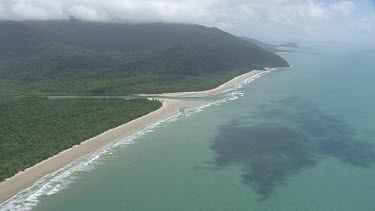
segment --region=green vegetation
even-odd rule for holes
[[[277,45],[265,43],[258,40],[247,37],[240,37],[243,39],[260,47],[270,52],[276,53],[277,52],[286,52],[287,50],[278,49],[281,47],[295,48],[299,48],[299,46],[295,43],[286,43]]]
[[[107,130],[118,126],[146,114],[159,108],[162,104],[158,101],[151,101],[144,99],[126,100],[83,99],[57,99],[51,100],[44,97],[20,97],[18,98],[0,102],[0,181],[8,177],[12,176],[16,173],[62,151],[82,142]]]
[[[0,36],[0,78],[13,81],[23,86],[16,89],[26,94],[62,94],[125,95],[137,93],[149,93],[187,91],[196,91],[215,87],[239,73],[247,72],[252,69],[263,69],[267,67],[283,67],[288,66],[287,62],[279,56],[242,39],[215,28],[209,28],[197,25],[181,24],[134,24],[94,23],[71,20],[67,21],[2,22],[0,22],[1,31]],[[27,39],[19,34],[27,34]]]
[[[218,29],[189,24],[128,24],[83,22],[72,19],[68,21],[32,21],[26,22],[0,21],[0,181],[53,155],[100,133],[148,113],[160,107],[160,102],[143,99],[129,101],[110,99],[105,100],[85,99],[48,99],[44,95],[129,95],[139,93],[156,93],[205,90],[216,87],[236,76],[254,69],[263,69],[267,67],[285,67],[290,66],[283,58],[252,43]]]

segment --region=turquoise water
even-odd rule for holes
[[[375,109],[375,54],[357,49],[341,48],[331,46],[309,45],[294,52],[282,54],[293,67],[267,73],[241,89],[237,99],[206,108],[199,112],[160,125],[149,132],[135,139],[133,144],[118,146],[100,158],[91,170],[75,173],[74,178],[67,188],[53,194],[40,196],[34,210],[135,210],[139,211],[148,210],[261,210],[293,211],[308,210],[330,211],[335,210],[344,211],[348,210],[375,211],[375,205]]]

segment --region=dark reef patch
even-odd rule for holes
[[[319,157],[327,156],[336,158],[342,162],[351,165],[363,167],[369,167],[375,163],[375,153],[373,145],[365,141],[359,139],[354,128],[337,116],[329,115],[324,113],[311,103],[305,103],[296,98],[290,98],[278,101],[274,101],[266,105],[260,106],[258,111],[249,116],[244,117],[233,121],[228,124],[221,127],[211,148],[216,151],[217,156],[214,162],[217,166],[240,165],[244,171],[243,177],[244,183],[250,186],[260,195],[260,200],[265,199],[270,196],[276,186],[282,184],[289,176],[293,175],[306,168],[316,165]]]

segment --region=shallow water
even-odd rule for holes
[[[74,172],[53,184],[44,194],[34,194],[35,203],[21,203],[18,208],[33,208],[37,210],[219,210],[331,210],[375,210],[375,129],[373,125],[375,118],[375,92],[374,53],[362,51],[358,49],[340,48],[314,44],[283,55],[293,67],[270,72],[243,87],[223,95],[227,102],[219,102],[199,111],[186,111],[171,119],[138,134],[105,151],[101,156],[95,155],[81,164],[80,168],[84,170]]]

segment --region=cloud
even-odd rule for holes
[[[330,7],[332,9],[336,12],[340,13],[342,15],[347,16],[351,14],[354,10],[355,8],[355,4],[353,2],[347,1],[341,1],[343,2],[339,2],[331,4]]]
[[[366,32],[371,32],[373,28],[374,30],[375,28],[375,15],[371,15],[367,16],[363,16],[360,20],[360,24],[359,25],[360,29]]]
[[[340,0],[325,1],[319,0],[225,0],[119,0],[42,0],[1,0],[0,7],[0,19],[21,20],[67,19],[73,17],[88,21],[107,21],[136,23],[141,22],[181,22],[202,24],[208,26],[215,26],[236,34],[269,38],[276,36],[281,39],[322,38],[333,38],[340,32],[353,35],[358,32],[360,27],[370,26],[363,17],[371,14],[360,14],[363,8],[374,7],[370,0],[360,0],[356,1]]]
[[[5,10],[2,4],[0,4],[0,20],[6,18],[5,11]]]
[[[93,21],[137,22],[155,22],[159,21],[168,22],[177,22],[200,23],[211,24],[216,23],[216,19],[210,10],[212,5],[219,3],[219,1],[207,1],[189,0],[183,1],[161,0],[108,0],[104,1],[88,0],[4,0],[3,9],[8,12],[0,14],[0,19],[17,20],[35,20],[58,19],[67,19],[71,16],[82,20]]]
[[[233,22],[233,21],[246,19],[257,20],[265,20],[273,22],[287,21],[289,24],[294,19],[313,20],[326,20],[329,14],[327,9],[331,8],[341,13],[348,14],[353,10],[354,3],[346,1],[338,2],[327,6],[313,1],[287,0],[276,0],[260,1],[250,0],[246,1],[242,0],[234,0],[230,1],[218,0],[186,0],[182,1],[162,0],[108,0],[104,1],[88,0],[56,0],[52,1],[48,0],[6,0],[5,4],[8,11],[7,19],[37,19],[66,18],[73,16],[85,20],[119,21],[138,22],[160,21],[175,22],[198,22],[210,24],[216,24],[225,21]]]
[[[28,2],[20,2],[11,6],[14,15],[18,17],[22,17],[24,19],[30,19],[41,20],[50,19],[55,17],[55,14],[51,13],[45,8],[40,7],[37,5],[32,4]]]
[[[110,19],[105,12],[99,11],[101,10],[96,9],[83,5],[76,5],[78,6],[73,6],[70,10],[70,11],[69,15],[79,19],[87,20],[92,21],[106,21],[110,20]]]

